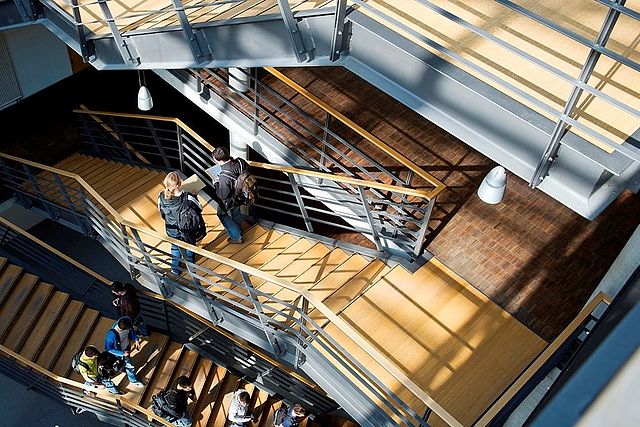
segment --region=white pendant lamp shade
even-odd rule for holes
[[[477,192],[479,198],[486,203],[491,204],[498,204],[503,198],[506,186],[506,170],[501,166],[497,166],[491,170],[483,180]]]
[[[153,106],[153,101],[149,91],[145,86],[141,86],[138,93],[138,108],[143,111],[149,111]]]

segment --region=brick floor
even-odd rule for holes
[[[428,248],[434,255],[543,338],[550,341],[565,327],[581,308],[638,224],[640,216],[640,196],[626,192],[595,221],[590,222],[541,192],[529,190],[526,182],[509,174],[506,196],[501,204],[492,207],[481,202],[474,193],[483,176],[494,166],[493,162],[457,139],[349,72],[340,68],[303,68],[283,70],[288,76],[443,181],[449,188],[439,196],[430,225],[432,231]],[[278,83],[269,78],[270,84]]]

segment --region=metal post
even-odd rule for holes
[[[328,142],[328,138],[329,128],[331,124],[332,120],[332,115],[327,112],[325,117],[325,121],[323,131],[322,146],[322,150],[320,158],[320,166],[324,171],[324,165],[326,154],[326,149]]]
[[[160,140],[157,135],[157,133],[154,126],[153,125],[152,121],[147,119],[146,121],[155,143],[156,143],[157,147],[166,167],[171,169],[171,165]]]
[[[530,188],[536,188],[544,179],[548,174],[550,167],[557,157],[561,142],[568,129],[565,119],[571,117],[578,102],[583,92],[582,88],[574,86],[561,115],[551,135],[548,143],[529,183]],[[601,28],[595,43],[599,47],[604,47],[609,39],[620,13],[617,9],[610,8]],[[601,55],[599,51],[591,49],[582,69],[578,79],[580,83],[586,83],[590,78]],[[619,5],[623,5],[627,0],[614,0]]]
[[[360,195],[360,200],[365,211],[366,216],[370,227],[372,232],[372,236],[377,249],[381,252],[383,250],[378,233],[374,225],[373,217],[367,201],[366,195],[363,187],[358,185],[358,191]]]
[[[300,336],[298,340],[298,347],[296,347],[295,369],[298,369],[306,360],[304,354],[301,352],[300,347],[305,346],[307,342],[302,339],[302,327],[306,325],[306,321],[305,316],[308,312],[309,304],[308,300],[303,296],[302,299],[302,312],[300,322],[301,320],[301,327]]]
[[[87,137],[89,141],[84,141],[91,144],[95,154],[99,156],[103,154],[102,149],[98,143],[95,138],[92,130],[84,114],[78,113],[78,116],[86,133]]]
[[[182,131],[181,127],[177,124],[176,123],[177,133],[177,138],[179,157],[179,168],[183,173],[184,171],[184,157],[183,142]]]
[[[255,290],[247,273],[240,270],[240,273],[251,301],[266,337],[273,351],[273,354],[280,355],[284,354],[285,349],[280,347],[280,344],[268,325],[267,317],[264,313],[262,309]]]
[[[291,10],[288,0],[278,0],[278,3],[285,27],[289,33],[298,62],[303,62],[309,58],[306,54],[307,51],[304,45],[298,25]]]
[[[62,192],[63,196],[70,208],[72,208],[74,219],[79,227],[83,229],[83,223],[79,219],[77,213],[76,208],[70,196],[66,190],[66,187],[58,174],[54,174],[55,180],[59,187],[61,192]]]
[[[170,298],[174,293],[171,287],[166,285],[164,281],[161,279],[157,273],[156,268],[152,261],[150,256],[147,251],[145,246],[136,229],[131,228],[131,233],[133,237],[135,242],[142,254],[145,263],[151,274],[156,285],[159,288],[160,292],[164,298]],[[133,256],[130,250],[127,244],[127,251],[131,257]],[[122,226],[123,232],[126,229]]]
[[[124,225],[120,225],[121,235],[128,269],[132,280],[135,280],[135,269],[133,265],[132,258],[131,250],[129,244],[129,240],[127,236],[126,228]]]
[[[254,130],[253,128],[254,135],[258,135],[259,129],[259,110],[258,106],[259,96],[258,71],[258,68],[252,68],[253,79],[254,89],[253,103],[254,109],[253,120]]]
[[[132,63],[135,65],[140,65],[140,58],[131,40],[128,45],[119,31],[108,5],[108,0],[98,0],[98,2],[106,22],[109,28],[123,60],[125,64]]]
[[[115,121],[115,119],[111,116],[109,119],[113,128],[113,129],[117,136],[118,140],[121,144],[124,155],[128,160],[132,160],[133,158],[127,146],[127,144],[124,140],[118,126]]]
[[[85,63],[89,62],[94,53],[89,51],[89,45],[86,39],[85,32],[85,27],[82,21],[80,8],[78,4],[78,0],[71,0],[74,19],[77,32],[78,36],[78,40],[80,47],[81,51],[81,55]],[[90,44],[93,46],[93,43]]]
[[[183,33],[191,49],[196,64],[200,64],[204,60],[210,58],[211,54],[205,54],[198,41],[195,33],[189,21],[181,0],[172,0],[176,14],[177,14]]]
[[[339,59],[342,49],[345,27],[346,4],[346,0],[336,0],[336,7],[334,17],[334,24],[331,45],[331,50],[329,58],[332,62]]]
[[[304,221],[306,227],[308,232],[313,233],[313,227],[302,198],[299,190],[298,185],[292,173],[286,173],[288,177],[290,182]]]
[[[41,200],[47,213],[51,219],[55,221],[59,217],[51,208],[40,187],[37,183],[37,181],[30,169],[26,164],[23,164],[22,167],[26,174],[27,174],[28,178],[32,185],[37,197]]]
[[[422,251],[422,247],[428,228],[428,224],[433,208],[435,204],[436,198],[431,198],[423,217],[421,226],[418,234],[416,243],[413,252],[416,257],[419,256]]]

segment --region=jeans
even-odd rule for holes
[[[241,225],[245,216],[241,212],[240,207],[235,207],[224,212],[221,208],[216,212],[221,222],[228,234],[231,239],[235,240],[239,240],[242,236],[242,232]]]
[[[137,378],[135,371],[135,366],[133,365],[131,357],[127,356],[124,357],[125,366],[125,370],[128,378],[131,383],[135,383],[140,381]]]
[[[118,390],[115,385],[110,379],[104,378],[99,378],[94,382],[85,381],[85,385],[92,386],[92,387],[96,385],[98,383],[102,383],[105,387],[106,390],[111,393],[116,394],[118,393]]]
[[[139,315],[135,317],[132,322],[138,336],[141,337],[148,337],[149,333],[145,322],[144,319],[141,314],[137,314]]]
[[[171,272],[177,275],[180,274],[180,261],[181,257],[180,248],[176,245],[172,244],[171,247],[172,260],[171,265]],[[185,249],[184,252],[185,256],[185,260],[188,262],[195,263],[195,257],[193,252]]]
[[[192,419],[187,416],[186,416],[171,422],[178,427],[191,427],[193,423]]]

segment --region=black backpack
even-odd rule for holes
[[[190,195],[186,193],[178,211],[178,212],[176,225],[180,234],[180,239],[188,243],[193,244],[203,239],[206,234],[206,225],[200,207],[192,200],[190,200]]]
[[[82,367],[88,370],[90,369],[88,365],[84,362],[80,360],[80,358],[84,352],[84,350],[83,350],[78,353],[74,355],[71,361],[71,366],[74,371],[79,374],[80,374],[80,367]]]
[[[152,396],[152,410],[155,414],[159,416],[167,419],[171,419],[175,418],[174,414],[174,410],[169,403],[167,398],[170,393],[176,393],[175,390],[167,390],[165,391],[161,391],[155,395]],[[173,400],[175,401],[175,397]]]
[[[103,378],[111,379],[117,375],[124,370],[124,360],[108,352],[102,352],[98,357],[98,374]]]
[[[247,205],[248,206],[255,204],[258,194],[257,178],[249,171],[246,161],[237,160],[240,166],[240,174],[236,176],[229,172],[223,170],[221,173],[225,175],[229,178],[235,181],[234,186],[234,195],[233,206]]]

